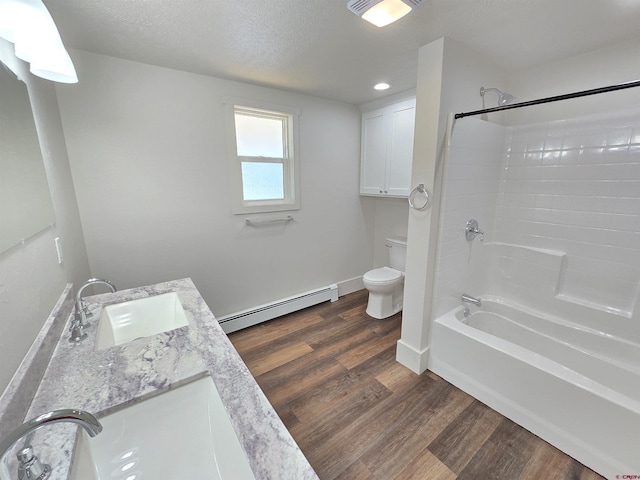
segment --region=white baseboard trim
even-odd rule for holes
[[[363,279],[362,275],[358,277],[355,277],[351,279],[346,280],[337,283],[338,287],[338,296],[342,296],[351,293],[364,289]]]
[[[300,294],[282,299],[266,304],[258,306],[232,314],[219,317],[218,321],[225,333],[230,333],[280,316],[329,300],[332,302],[337,301],[338,297],[364,289],[364,287],[361,276],[345,280],[336,284],[332,284],[327,287]]]
[[[416,350],[401,340],[397,341],[396,359],[397,361],[415,373],[420,374],[427,370],[428,362],[428,357],[429,347],[421,351]]]

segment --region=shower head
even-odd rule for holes
[[[480,87],[480,95],[484,98],[485,92],[495,92],[498,96],[498,105],[501,106],[507,105],[515,100],[514,96],[508,93],[502,91],[496,88],[488,88]]]

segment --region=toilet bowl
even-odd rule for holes
[[[406,253],[406,239],[400,238],[388,238],[385,245],[389,248],[390,267],[386,266],[368,271],[363,277],[363,283],[365,287],[369,292],[369,297],[366,312],[369,316],[379,319],[383,319],[389,317],[402,310],[403,302],[404,273]]]

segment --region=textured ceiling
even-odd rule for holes
[[[571,56],[640,36],[640,0],[428,0],[414,12],[394,24],[381,29],[368,24],[346,9],[345,0],[44,0],[58,26],[65,44],[70,47],[155,65],[279,88],[357,104],[415,87],[418,47],[446,35],[467,45],[508,72]],[[370,89],[373,84],[385,80],[394,86],[382,95]]]

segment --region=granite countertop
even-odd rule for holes
[[[93,316],[92,325],[86,329],[89,337],[77,344],[69,342],[68,322],[57,345],[27,414],[27,419],[54,409],[71,408],[85,410],[99,417],[117,409],[183,384],[208,373],[216,385],[238,437],[246,452],[256,479],[291,480],[318,479],[316,474],[262,392],[190,279],[184,279],[84,298]],[[95,351],[97,325],[101,306],[176,291],[189,321],[188,326],[102,350]],[[37,454],[53,468],[52,478],[67,478],[73,452],[77,427],[70,424],[58,424],[38,431],[33,443],[39,447]]]

